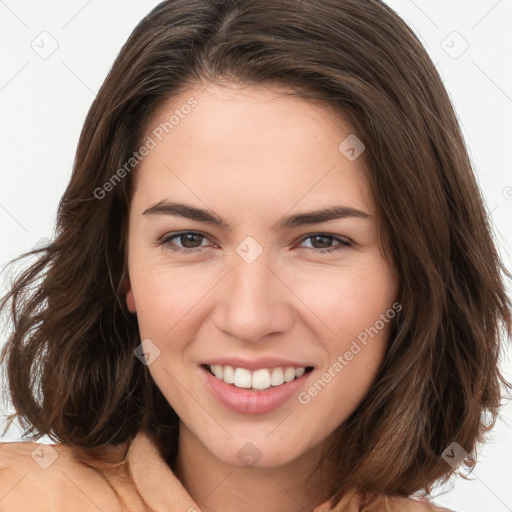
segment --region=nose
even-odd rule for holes
[[[234,255],[233,268],[222,280],[219,297],[214,311],[214,324],[218,329],[240,341],[249,342],[255,342],[271,334],[285,333],[293,325],[292,302],[294,296],[280,277],[279,272],[271,268],[265,252],[255,261],[249,263],[237,254]]]

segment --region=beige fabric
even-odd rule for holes
[[[139,433],[127,450],[128,444],[105,447],[88,456],[84,450],[60,445],[49,445],[32,442],[0,443],[0,512],[202,512],[162,458],[152,440],[145,433]],[[394,502],[391,509],[403,512],[437,511],[446,510],[402,498],[399,504]],[[313,512],[329,511],[329,501],[317,506]]]
[[[104,462],[85,456],[83,451],[60,445],[48,445],[26,442],[0,443],[0,512],[166,512],[191,512],[200,510],[176,477],[160,456],[156,447],[147,435],[140,433],[131,444],[125,459],[126,445],[113,446],[96,452],[97,456],[114,462]]]

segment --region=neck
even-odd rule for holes
[[[174,472],[190,495],[203,512],[262,512],[297,512],[312,511],[329,498],[329,492],[333,483],[333,470],[329,471],[328,461],[310,478],[311,472],[320,457],[320,448],[311,451],[284,465],[276,467],[236,466],[225,463],[213,455],[183,424],[180,430],[179,447]]]

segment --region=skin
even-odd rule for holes
[[[318,461],[334,430],[356,409],[371,387],[386,352],[391,322],[387,323],[307,405],[294,397],[275,411],[249,416],[226,409],[197,378],[201,362],[217,356],[273,356],[311,362],[314,367],[306,388],[322,376],[348,349],[359,334],[374,324],[395,302],[399,282],[379,249],[376,212],[362,156],[351,162],[337,147],[352,131],[347,121],[329,105],[281,95],[282,89],[229,85],[192,88],[164,105],[147,125],[147,136],[192,96],[199,102],[144,158],[135,173],[135,187],[129,215],[128,251],[129,289],[126,298],[128,309],[138,317],[141,340],[150,339],[160,352],[148,367],[154,380],[181,419],[179,451],[175,472],[203,512],[311,510],[329,498],[328,463],[307,483],[308,472]],[[368,214],[368,218],[350,217],[281,230],[276,227],[281,217],[337,205],[355,208]],[[145,210],[164,200],[185,203],[214,212],[231,225],[231,231],[199,221],[168,215],[142,215]],[[264,251],[250,264],[237,253],[237,247],[250,235]],[[249,442],[257,448],[260,458],[253,466],[246,466],[236,454]],[[188,230],[205,234],[204,238],[177,237],[161,246],[157,241],[166,235]],[[188,254],[171,252],[171,246],[199,251]],[[317,233],[326,233],[335,238],[314,238]],[[348,248],[338,240],[351,242]]]

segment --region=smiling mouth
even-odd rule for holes
[[[237,388],[253,391],[262,391],[277,387],[297,379],[312,371],[313,367],[309,366],[305,367],[285,367],[263,368],[252,371],[245,368],[222,365],[205,365],[200,365],[207,370],[218,379]]]

